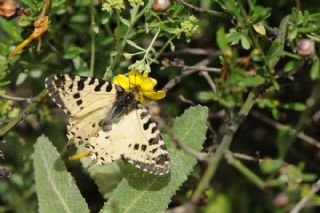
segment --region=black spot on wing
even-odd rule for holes
[[[150,120],[149,118],[147,122],[143,124],[143,129],[146,130],[147,130],[152,122],[151,118]]]
[[[106,87],[106,92],[110,92],[112,89],[112,85],[113,84],[109,83],[108,84]]]
[[[155,134],[156,129],[157,131],[157,126],[154,126],[151,130],[152,135],[154,132]]]
[[[139,148],[139,144],[135,144],[134,147],[135,150],[138,150]]]
[[[81,105],[83,103],[81,99],[79,101],[78,99],[76,103],[78,104],[76,105]]]
[[[72,96],[76,99],[80,98],[80,93],[77,93]]]
[[[101,91],[102,86],[106,83],[106,82],[100,79],[98,79],[98,84],[95,86],[94,91],[98,92]]]
[[[95,78],[90,78],[90,80],[88,84],[91,85],[95,83]]]
[[[143,119],[147,116],[148,116],[149,113],[147,111],[143,111],[140,116],[141,119]]]
[[[68,89],[71,90],[72,90],[74,83],[73,82],[69,85]]]
[[[167,153],[163,153],[165,154],[162,154],[155,158],[152,159],[155,160],[156,164],[161,165],[163,165],[167,162],[169,162],[169,157]]]
[[[149,139],[148,144],[151,145],[155,145],[159,143],[160,139],[160,137],[157,137]]]
[[[68,73],[68,77],[72,80],[76,79],[75,78],[75,75],[69,74]]]
[[[141,144],[141,151],[145,152],[144,151],[146,150],[147,146],[143,144],[142,146]]]
[[[78,90],[80,91],[84,89],[85,85],[83,80],[81,79],[77,82]]]

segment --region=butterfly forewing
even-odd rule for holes
[[[120,89],[111,83],[97,78],[91,78],[79,76],[75,76],[70,74],[59,74],[57,75],[52,75],[46,78],[46,87],[48,92],[52,99],[60,108],[73,117],[80,117],[85,115],[100,108],[107,108],[105,109],[111,108],[116,98],[117,91]]]

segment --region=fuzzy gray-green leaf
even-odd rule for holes
[[[75,182],[71,175],[68,172],[56,149],[45,136],[39,137],[35,146],[35,150],[33,156],[33,162],[35,171],[36,189],[39,202],[39,212],[52,213],[58,212],[62,213],[64,212],[69,213],[80,212],[84,213],[89,212],[88,207],[79,190],[77,187]]]
[[[144,173],[136,169],[134,172],[125,172],[125,177],[112,193],[109,200],[105,205],[101,212],[126,213],[136,213],[163,212],[167,208],[171,198],[186,180],[188,176],[192,171],[194,166],[197,162],[195,158],[184,152],[176,149],[173,143],[168,136],[164,136],[164,140],[170,154],[171,170],[169,174],[164,176],[156,176]],[[199,106],[188,109],[181,117],[178,117],[175,122],[172,129],[176,136],[184,145],[200,151],[204,142],[207,128],[206,123],[208,112],[207,108]]]

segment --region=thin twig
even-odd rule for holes
[[[313,186],[309,194],[302,198],[294,207],[290,212],[291,213],[298,213],[306,204],[320,189],[320,178]]]
[[[206,14],[214,16],[222,17],[226,17],[227,15],[225,13],[216,11],[210,10],[203,8],[197,7],[193,5],[182,0],[175,0],[179,3],[193,10],[202,14]]]
[[[177,149],[180,149],[189,154],[197,159],[197,160],[206,162],[208,158],[208,154],[207,153],[203,153],[186,146],[182,143],[180,141],[176,136],[169,126],[165,124],[165,123],[160,117],[156,117],[156,115],[154,118],[159,124],[162,129],[167,133],[170,138],[175,144]]]
[[[214,94],[218,94],[217,93],[216,87],[212,79],[208,73],[207,71],[203,71],[199,73],[199,74],[205,78],[212,90]]]
[[[192,48],[181,48],[183,49],[176,50],[173,52],[164,52],[163,55],[166,56],[172,56],[185,54],[190,55],[202,55],[216,57],[222,54],[221,51],[210,49]]]
[[[221,69],[220,68],[208,67],[204,65],[196,65],[190,66],[186,65],[179,61],[169,61],[169,65],[166,66],[169,66],[179,68],[180,68],[185,71],[190,70],[194,70],[208,72],[220,73],[221,71]]]
[[[27,115],[33,111],[39,103],[40,101],[41,103],[42,98],[46,96],[47,94],[46,90],[43,90],[39,95],[34,98],[33,97],[33,102],[28,105],[18,116],[14,118],[10,121],[5,126],[0,129],[0,137],[4,136],[5,132],[6,133],[12,128],[19,122]]]
[[[238,159],[249,161],[257,162],[259,163],[263,162],[263,159],[262,159],[255,157],[254,157],[240,153],[237,153],[229,151],[227,153],[232,155],[234,157]]]
[[[286,125],[276,122],[262,114],[256,111],[254,111],[253,110],[252,115],[260,120],[276,129],[281,130],[288,130],[290,135],[291,132],[292,134],[297,136],[298,138],[307,143],[320,149],[320,141],[319,141],[315,139],[310,136],[306,135],[304,132],[300,132],[296,134],[296,130]]]
[[[238,160],[233,157],[233,155],[227,152],[225,155],[225,158],[229,164],[233,166],[243,174],[249,180],[257,186],[258,188],[263,189],[265,186],[265,182],[258,176],[244,165]]]
[[[181,94],[179,95],[179,99],[183,102],[191,105],[192,106],[196,105],[195,104],[194,102],[186,98]]]
[[[14,101],[24,101],[28,103],[31,103],[32,102],[32,98],[26,98],[13,96],[2,94],[0,94],[0,98],[1,98]]]
[[[186,77],[194,73],[199,72],[199,69],[195,70],[193,69],[192,69],[185,71],[181,72],[181,74],[180,75],[173,78],[161,89],[165,91],[167,91],[166,92],[172,89],[175,85],[179,83]],[[193,66],[197,67],[202,66],[202,67],[207,65],[211,62],[210,61],[209,59],[205,59]]]

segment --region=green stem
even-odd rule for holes
[[[174,35],[167,40],[167,41],[162,47],[156,54],[154,58],[155,60],[153,61],[156,61],[168,46],[172,41],[175,37],[176,39],[176,35]]]
[[[147,58],[151,49],[152,48],[154,43],[158,36],[160,32],[160,30],[158,30],[156,34],[153,38],[151,42],[145,52],[144,56],[142,60],[145,61]]]
[[[197,203],[201,195],[206,188],[210,181],[213,176],[214,176],[218,166],[221,160],[224,155],[228,150],[231,144],[234,135],[238,128],[240,124],[243,120],[248,114],[256,101],[257,95],[255,92],[251,91],[248,96],[244,104],[240,110],[238,114],[228,127],[226,133],[222,139],[222,141],[218,147],[216,152],[214,154],[209,160],[208,162],[208,166],[201,179],[199,184],[195,190],[191,198],[191,202],[193,203]]]
[[[122,41],[119,49],[117,49],[117,54],[112,64],[108,67],[107,68],[104,75],[104,79],[106,79],[108,76],[108,70],[115,70],[113,69],[117,66],[122,55],[128,39],[133,28],[136,23],[141,17],[145,12],[149,5],[146,5],[138,14],[134,13],[133,12],[133,16],[131,18],[130,24],[124,37]],[[120,35],[118,35],[117,38],[118,40],[120,37]],[[134,9],[138,10],[139,7],[135,8]],[[118,28],[119,30],[119,25]]]
[[[263,180],[249,169],[241,163],[242,162],[238,160],[233,157],[232,154],[228,153],[225,156],[226,159],[229,164],[233,166],[241,172],[244,176],[258,187],[258,188],[263,189],[265,186],[265,184]]]
[[[91,21],[91,49],[90,66],[90,75],[93,76],[94,76],[95,62],[95,34],[94,29],[95,25],[95,21],[94,6],[92,0],[90,5]]]
[[[47,94],[46,90],[43,90],[39,95],[34,98],[32,103],[29,104],[18,116],[14,118],[7,124],[2,128],[0,130],[0,137],[4,136],[4,134],[5,134],[19,122],[27,115],[32,112],[41,101],[43,97],[45,97]]]

